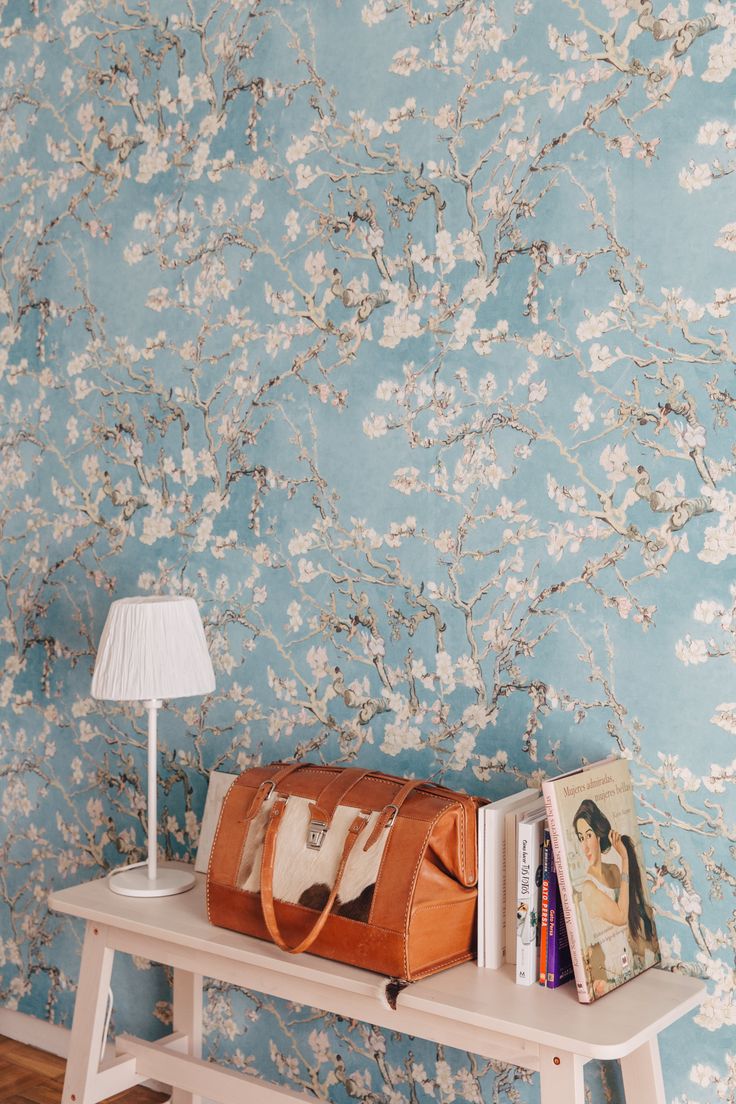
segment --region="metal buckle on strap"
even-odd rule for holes
[[[313,819],[309,823],[307,838],[307,847],[311,849],[317,850],[321,849],[328,826],[325,822]]]
[[[391,828],[397,816],[399,811],[398,806],[390,803],[384,807],[384,812],[389,809],[393,810],[385,826],[387,828]]]

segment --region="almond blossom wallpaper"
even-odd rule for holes
[[[736,380],[734,376],[736,3],[638,0],[204,0],[0,0],[0,172],[1,658],[0,1000],[5,1007],[70,1027],[83,930],[46,909],[47,892],[141,857],[146,842],[144,713],[89,697],[95,649],[111,599],[134,593],[189,593],[201,607],[219,684],[211,697],[173,702],[161,717],[159,838],[162,856],[194,857],[209,771],[292,757],[426,776],[492,798],[613,752],[632,759],[650,880],[666,966],[708,979],[703,1009],[662,1036],[667,1101],[684,1104],[735,1102],[736,778]],[[207,1053],[338,1104],[537,1103],[537,1076],[523,1071],[213,983],[207,993]],[[113,1028],[156,1037],[170,1016],[168,979],[160,968],[129,960],[116,968]],[[587,1067],[590,1104],[623,1101],[613,1064]]]

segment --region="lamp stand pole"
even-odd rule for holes
[[[164,864],[159,868],[157,853],[157,713],[164,703],[158,699],[152,699],[144,702],[148,712],[148,735],[147,842],[147,860],[112,872],[108,877],[109,888],[120,895],[136,897],[159,897],[179,894],[194,887],[196,880],[194,874],[182,869]]]
[[[164,704],[158,698],[144,702],[148,712],[148,750],[147,825],[147,874],[150,887],[154,888],[156,883],[158,870],[157,845],[157,827],[158,823],[157,806],[157,719],[158,709]]]

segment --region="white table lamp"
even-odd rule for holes
[[[157,711],[167,699],[208,694],[215,689],[215,678],[198,609],[192,598],[179,596],[139,596],[116,600],[111,605],[99,644],[90,693],[97,699],[144,702],[148,710],[148,861],[121,868],[110,875],[109,886],[115,892],[126,896],[153,897],[173,895],[191,889],[195,882],[194,875],[175,867],[157,864]]]

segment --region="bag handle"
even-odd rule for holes
[[[263,804],[275,790],[280,782],[294,772],[302,768],[305,764],[298,762],[283,764],[270,778],[263,781],[254,792],[252,800],[244,819],[244,824],[253,820]],[[241,774],[240,779],[245,778],[245,774]]]
[[[407,799],[418,787],[426,785],[426,780],[409,780],[404,783],[394,796],[393,800],[384,807],[379,816],[370,835],[366,841],[363,850],[368,851],[379,838],[384,828],[389,827],[393,824],[402,806]]]
[[[310,805],[310,815],[312,820],[320,823],[325,830],[329,828],[336,809],[348,794],[362,779],[371,774],[371,770],[353,767],[348,767],[338,771],[322,790],[319,795]]]
[[[308,949],[318,937],[328,918],[338,893],[348,859],[367,821],[366,815],[358,813],[349,826],[335,880],[331,893],[324,907],[312,927],[296,946],[289,946],[280,932],[274,906],[273,886],[276,846],[280,822],[288,800],[280,797],[276,799],[270,814],[264,841],[260,879],[260,897],[263,914],[267,929],[274,943],[283,950],[293,954],[298,954]]]

